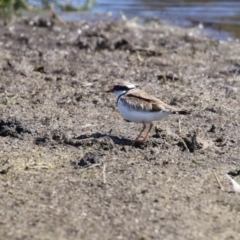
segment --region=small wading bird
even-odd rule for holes
[[[167,104],[153,96],[135,87],[135,85],[128,83],[121,84],[115,84],[113,88],[106,92],[113,92],[117,97],[117,105],[120,113],[124,118],[127,121],[131,122],[142,123],[143,127],[137,138],[133,141],[132,146],[137,142],[145,142],[148,138],[151,130],[153,126],[152,122],[161,120],[169,115],[174,114],[180,114],[185,115],[189,113],[186,109],[178,108]],[[142,134],[146,128],[146,124],[150,124],[149,128],[145,136],[141,137]]]

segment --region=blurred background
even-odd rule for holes
[[[91,19],[98,18],[107,20],[109,18],[121,18],[124,14],[128,19],[133,17],[146,18],[157,18],[168,23],[181,26],[190,27],[195,26],[201,28],[205,28],[207,33],[212,36],[219,39],[236,38],[240,38],[240,0],[230,1],[232,0],[0,0],[0,7],[2,8],[6,6],[6,2],[10,4],[15,4],[15,7],[10,7],[18,10],[21,6],[31,9],[33,8],[44,9],[50,4],[54,3],[56,10],[62,18],[72,21],[76,21],[85,17],[88,18],[91,14]],[[93,15],[100,12],[102,15]],[[87,12],[89,14],[83,14],[83,12]]]

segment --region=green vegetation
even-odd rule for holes
[[[60,10],[67,11],[90,11],[88,10],[92,9],[93,5],[95,4],[96,0],[86,0],[85,4],[82,6],[76,7],[68,3],[64,5],[65,4],[61,4],[57,5],[62,9]]]
[[[16,14],[20,12],[22,10],[26,10],[30,9],[27,0],[0,0],[0,17],[8,17],[14,14]]]
[[[0,0],[0,17],[3,18],[8,18],[13,16],[14,15],[18,15],[22,13],[22,11],[40,11],[43,9],[51,9],[49,7],[52,3],[57,8],[61,9],[63,11],[87,11],[91,9],[96,1],[97,0],[86,0],[85,4],[82,6],[73,6],[69,0],[66,1],[66,4],[62,4],[58,2],[60,1],[54,0],[41,0],[41,9],[38,9],[29,3],[29,0]]]

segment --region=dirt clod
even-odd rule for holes
[[[18,138],[22,138],[23,136],[23,134],[31,134],[31,132],[25,125],[15,118],[9,118],[5,120],[1,119],[0,120],[0,136],[4,137],[8,136]]]
[[[99,152],[94,151],[96,152],[91,152],[87,153],[84,157],[79,160],[73,162],[71,163],[75,165],[76,166],[83,167],[90,166],[96,164],[103,164],[104,161],[103,154]]]

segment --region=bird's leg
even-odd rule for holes
[[[146,125],[143,121],[143,128],[140,133],[134,141],[133,141],[132,145],[134,145],[137,141],[141,141],[139,139],[141,135],[146,128]]]
[[[141,141],[141,142],[145,142],[149,137],[150,132],[153,126],[153,123],[151,123],[148,131],[145,136]]]

